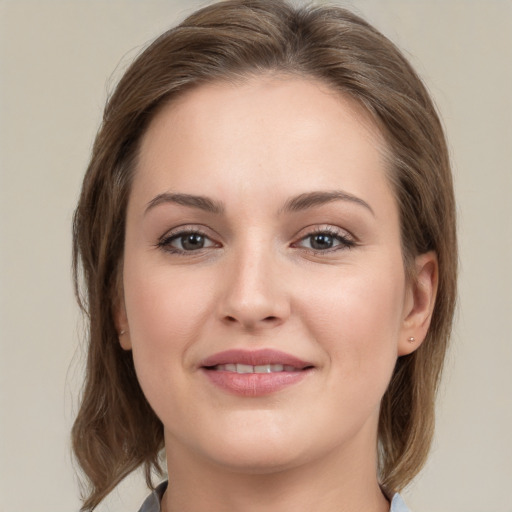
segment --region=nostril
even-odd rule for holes
[[[247,324],[248,328],[250,326],[251,328],[256,326],[258,322],[256,321],[248,321],[246,322],[238,320],[236,317],[229,315],[225,315],[224,320],[228,323],[238,323]],[[261,322],[264,324],[270,324],[274,323],[278,321],[278,317],[276,316],[268,316],[263,318],[262,317]]]

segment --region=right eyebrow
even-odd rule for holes
[[[200,196],[178,193],[162,193],[153,198],[147,205],[145,209],[145,215],[150,210],[161,204],[170,203],[198,209],[215,214],[221,214],[224,212],[224,208],[223,204],[204,196]]]

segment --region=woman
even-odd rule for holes
[[[159,455],[164,451],[170,484],[162,483],[143,505],[141,511],[318,510],[407,511],[398,493],[424,464],[432,437],[435,395],[449,335],[455,299],[456,253],[454,201],[447,149],[439,119],[423,84],[393,44],[360,18],[337,7],[296,8],[276,0],[230,0],[201,9],[147,47],[127,71],[107,104],[75,216],[74,253],[76,283],[83,275],[84,291],[78,295],[90,321],[87,374],[81,407],[73,429],[74,452],[91,485],[82,510],[91,510],[128,474],[143,464],[149,486],[152,470],[160,470]]]

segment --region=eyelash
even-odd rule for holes
[[[326,235],[338,241],[340,243],[333,247],[321,250],[320,249],[302,248],[311,252],[315,255],[322,255],[342,250],[350,249],[358,244],[349,236],[341,234],[339,230],[329,226],[316,228],[300,238],[298,242],[294,242],[291,246],[297,246],[301,242],[319,235]]]
[[[212,240],[205,232],[195,228],[193,229],[181,229],[181,230],[165,234],[162,238],[159,239],[156,245],[159,248],[165,251],[173,254],[182,255],[188,255],[194,253],[200,253],[204,248],[193,250],[186,250],[177,248],[172,246],[171,244],[173,241],[196,235],[202,237],[206,240]],[[215,243],[212,243],[212,247],[216,245]]]
[[[217,243],[212,241],[210,237],[202,230],[196,228],[192,229],[184,229],[166,234],[157,241],[156,247],[170,253],[178,255],[190,255],[194,253],[200,253],[204,250],[212,247],[217,248],[221,246]],[[341,250],[349,249],[357,245],[356,241],[348,236],[343,235],[336,229],[332,227],[317,228],[303,236],[298,241],[291,244],[291,246],[313,253],[315,255],[322,255]],[[170,244],[174,241],[195,235],[199,236],[211,242],[211,246],[190,250],[176,248]],[[339,242],[338,245],[325,249],[317,249],[300,247],[299,244],[307,239],[311,239],[319,235],[326,235]]]

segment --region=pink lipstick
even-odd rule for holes
[[[243,396],[260,396],[276,392],[300,381],[314,368],[312,364],[289,354],[271,349],[264,349],[252,351],[232,349],[212,355],[201,362],[200,368],[213,384],[231,393]]]

